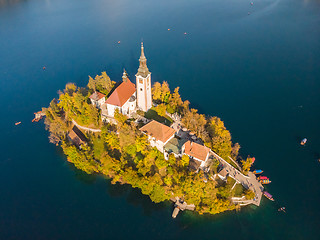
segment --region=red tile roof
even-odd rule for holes
[[[205,161],[210,150],[210,149],[202,145],[198,144],[197,143],[188,141],[188,142],[185,143],[185,148],[184,153],[188,155],[198,159],[202,161]]]
[[[136,90],[134,82],[133,84],[127,77],[127,81],[123,81],[112,93],[106,101],[107,104],[109,104],[117,106],[122,107],[135,92]]]
[[[151,136],[165,143],[168,140],[174,135],[175,131],[174,129],[158,122],[154,120],[144,126],[140,128],[140,131],[142,131]]]
[[[99,92],[95,91],[89,98],[93,100],[97,101],[103,98],[104,96],[105,98],[105,95]]]

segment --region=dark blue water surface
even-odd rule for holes
[[[0,170],[0,239],[238,239],[320,239],[320,189],[319,184],[320,130],[320,0],[255,0],[252,7],[249,0],[160,0],[89,0],[24,0],[18,1],[0,0],[0,57],[1,147]],[[255,167],[263,169],[273,183],[266,188],[276,198],[275,203],[264,199],[260,207],[247,207],[238,212],[229,212],[212,216],[201,216],[185,212],[173,220],[171,216],[172,207],[170,203],[154,204],[138,191],[127,186],[114,186],[101,177],[86,175],[69,165],[59,148],[49,143],[43,123],[30,123],[34,112],[47,105],[69,81],[83,87],[87,83],[88,75],[94,76],[106,70],[114,81],[120,80],[124,66],[133,80],[137,70],[141,38],[145,44],[145,50],[153,81],[168,81],[172,88],[179,86],[182,97],[188,100],[203,113],[221,117],[232,134],[234,140],[240,142],[242,154],[256,157]],[[278,213],[277,208],[281,205],[287,206],[287,214]],[[301,147],[298,142],[304,137],[308,138],[307,146]],[[18,126],[13,125],[17,121],[23,122]]]

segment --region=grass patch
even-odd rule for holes
[[[93,148],[94,158],[96,159],[100,159],[101,156],[105,150],[104,147],[104,142],[101,138],[97,137],[93,139]]]
[[[144,117],[148,119],[152,119],[164,124],[168,126],[170,126],[171,125],[173,121],[170,117],[166,116],[165,117],[158,115],[158,113],[153,109],[155,108],[153,108],[149,109],[145,114]]]
[[[231,189],[233,185],[234,185],[236,181],[232,178],[230,177],[228,177],[227,180],[227,184],[230,188]]]
[[[234,188],[233,191],[234,189],[234,196],[237,197],[242,197],[244,195],[245,189],[241,184],[237,184]]]

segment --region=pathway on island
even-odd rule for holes
[[[95,129],[82,126],[77,123],[72,119],[72,123],[80,129],[87,131],[96,132],[101,132],[101,129]]]
[[[255,175],[251,172],[248,173],[248,176],[245,175],[231,165],[218,155],[215,153],[211,151],[211,153],[216,159],[220,161],[220,162],[226,170],[231,178],[235,179],[236,181],[240,183],[246,188],[252,190],[255,194],[255,198],[251,200],[247,200],[240,198],[233,198],[233,201],[242,205],[254,204],[258,206],[260,205],[261,197],[262,197],[263,189],[264,189],[262,185],[257,179]]]

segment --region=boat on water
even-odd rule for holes
[[[263,170],[254,170],[253,173],[255,174],[259,174],[263,173]]]
[[[261,180],[265,180],[270,179],[268,177],[264,176],[259,176],[258,179]]]
[[[307,138],[304,138],[302,139],[300,144],[303,145],[305,145],[307,141]]]
[[[15,125],[17,125],[21,124],[21,122],[16,122]]]
[[[268,179],[263,179],[259,181],[261,182],[259,183],[264,184],[268,184],[272,182]]]
[[[264,190],[263,194],[265,197],[272,201],[274,201],[274,200],[271,194],[265,191]]]
[[[285,207],[282,207],[278,209],[278,211],[282,211],[285,212]]]

